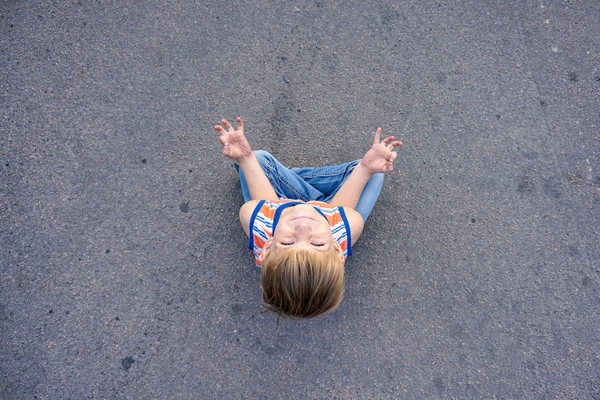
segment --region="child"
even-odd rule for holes
[[[257,265],[261,267],[261,283],[264,301],[268,309],[293,318],[311,318],[334,310],[342,300],[344,286],[343,282],[345,258],[352,255],[352,247],[362,232],[364,224],[376,201],[383,183],[383,173],[392,171],[397,154],[393,149],[403,144],[392,136],[380,141],[381,127],[376,130],[372,146],[362,159],[341,165],[316,168],[297,168],[289,169],[280,164],[272,155],[264,151],[252,151],[244,135],[243,120],[238,116],[235,130],[226,119],[221,121],[223,126],[217,125],[214,129],[219,133],[224,155],[236,161],[245,203],[241,208],[239,214],[242,227],[249,239],[249,247],[254,253]]]

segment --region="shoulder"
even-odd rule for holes
[[[344,212],[347,220],[350,227],[352,242],[352,244],[356,243],[356,242],[362,233],[364,226],[364,221],[361,215],[355,210],[351,208],[347,207],[343,207]]]
[[[283,204],[291,202],[293,200],[281,199],[276,201],[266,200],[252,200],[247,202],[240,208],[239,217],[242,228],[248,237],[251,228],[250,224],[254,215],[260,215],[263,220],[271,220],[273,219],[277,209]]]
[[[250,220],[253,214],[253,213],[257,206],[262,200],[251,200],[242,205],[239,212],[239,219],[245,234],[249,237],[249,226]]]
[[[240,215],[247,213],[251,214],[261,200],[252,200],[243,204],[241,208],[240,209]]]

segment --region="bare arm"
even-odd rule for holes
[[[252,200],[278,200],[278,196],[272,186],[258,162],[258,161],[253,153],[251,155],[243,159],[236,160],[243,172],[246,179]]]
[[[356,208],[362,192],[365,186],[373,174],[373,173],[359,163],[354,169],[350,176],[348,177],[329,204],[331,206],[342,206],[354,209]]]
[[[236,161],[239,165],[246,179],[252,200],[278,200],[277,195],[261,167],[260,166],[245,137],[243,121],[241,117],[237,117],[238,128],[235,131],[227,120],[221,120],[224,128],[219,125],[215,126],[215,130],[220,134],[219,140],[223,146],[223,152],[227,157]]]
[[[249,237],[250,233],[249,229],[250,229],[249,223],[253,212],[259,202],[258,200],[252,200],[247,202],[240,208],[239,217],[240,223],[246,236]]]
[[[395,141],[394,136],[390,136],[381,141],[381,128],[378,128],[375,133],[372,147],[368,151],[336,194],[329,204],[332,206],[343,206],[355,209],[365,186],[373,174],[378,173],[385,173],[393,170],[393,162],[397,158],[397,154],[393,149],[402,145],[401,141]]]

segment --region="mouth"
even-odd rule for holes
[[[315,221],[315,219],[311,217],[305,216],[298,216],[300,217],[296,217],[291,220],[294,221],[300,219],[308,219],[314,221]]]

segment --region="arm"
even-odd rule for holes
[[[254,154],[252,152],[248,157],[237,160],[238,163],[243,172],[246,179],[252,200],[278,200],[278,196],[272,186],[258,162]]]
[[[250,237],[250,220],[253,213],[256,207],[259,202],[258,200],[252,200],[247,202],[240,208],[239,215],[240,224],[242,225],[243,230],[247,237]]]
[[[221,120],[224,128],[219,125],[215,126],[215,130],[220,134],[219,140],[223,146],[223,154],[236,161],[239,165],[246,179],[252,200],[277,200],[278,198],[274,190],[252,151],[244,133],[243,121],[240,117],[236,117],[238,127],[235,131],[227,120]]]
[[[353,247],[356,242],[357,242],[359,238],[362,233],[364,226],[364,221],[362,217],[358,212],[351,208],[344,208],[345,213],[350,227],[352,242]]]
[[[330,202],[330,206],[343,206],[355,209],[357,205],[364,187],[371,177],[373,173],[359,163],[354,169],[350,176],[346,180]]]
[[[402,145],[401,141],[395,141],[394,136],[390,136],[381,141],[381,128],[378,128],[375,133],[373,145],[361,160],[356,166],[351,174],[336,194],[329,204],[332,206],[343,206],[355,209],[365,186],[373,174],[378,173],[385,173],[393,170],[393,162],[397,158],[397,154],[393,149]]]

